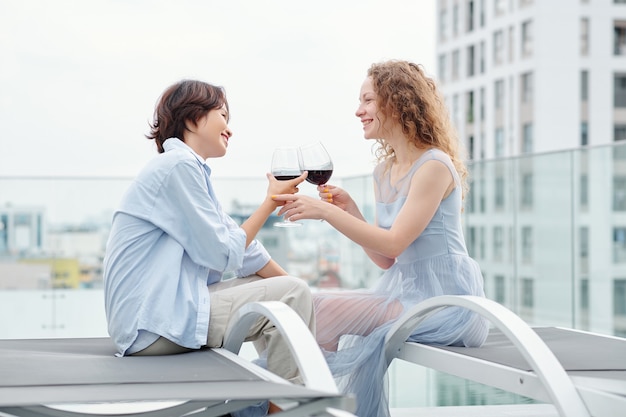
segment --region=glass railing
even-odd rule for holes
[[[625,335],[626,301],[626,154],[626,146],[620,144],[471,164],[471,190],[466,202],[465,217],[466,239],[470,253],[479,263],[483,271],[487,296],[509,307],[528,322],[535,325],[558,325],[614,335]]]
[[[468,249],[483,269],[487,296],[507,306],[532,325],[557,325],[623,336],[626,332],[626,146],[616,145],[470,163],[470,187],[463,216]],[[112,213],[131,178],[21,177],[0,177],[0,338],[94,337],[107,335],[102,292],[102,261]],[[313,289],[332,287],[353,288],[369,286],[382,272],[371,263],[361,249],[323,222],[303,221],[304,227],[285,229],[273,227],[271,218],[258,236],[274,258],[292,274],[307,280]],[[408,364],[395,361],[390,372],[390,401],[394,407],[499,403],[524,400]],[[243,220],[264,196],[266,185],[263,178],[216,178],[213,183],[224,207],[236,219]],[[368,220],[375,218],[371,175],[335,179],[335,183],[350,191]],[[305,185],[301,192],[313,194],[313,187]]]

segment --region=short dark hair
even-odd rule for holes
[[[225,105],[228,111],[228,104],[224,88],[219,86],[215,86],[205,82],[193,80],[182,80],[168,87],[161,96],[155,108],[153,120],[150,124],[150,133],[145,136],[149,139],[154,139],[159,153],[164,153],[163,142],[169,138],[176,137],[184,142],[184,131],[187,130],[186,121],[196,123],[211,110],[220,108]]]

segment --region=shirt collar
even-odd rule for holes
[[[165,140],[163,144],[163,148],[165,152],[176,149],[185,149],[192,153],[197,160],[201,163],[210,175],[211,170],[206,161],[199,155],[190,147],[177,137],[173,137]]]

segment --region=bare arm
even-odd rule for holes
[[[396,218],[391,228],[386,230],[367,223],[333,205],[304,196],[296,196],[293,202],[287,203],[282,210],[289,211],[292,220],[309,219],[324,219],[343,234],[367,250],[394,260],[399,255],[421,234],[434,215],[442,199],[446,197],[454,187],[453,179],[449,170],[443,163],[433,160],[425,163],[413,175],[406,202]],[[287,196],[278,196],[274,199],[280,201],[288,201]]]
[[[271,259],[261,270],[257,271],[257,275],[258,275],[264,278],[268,278],[278,276],[284,276],[289,274],[275,261]]]

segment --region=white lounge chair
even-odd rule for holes
[[[115,348],[110,338],[47,339],[0,340],[0,412],[13,416],[34,417],[110,416],[114,414],[148,417],[176,417],[191,413],[195,416],[209,417],[222,415],[263,400],[277,401],[288,406],[278,416],[353,416],[354,400],[340,395],[324,359],[313,337],[297,314],[282,302],[258,302],[246,305],[238,313],[238,318],[227,332],[224,348],[199,350],[177,355],[114,357]],[[273,322],[287,340],[301,372],[305,386],[295,385],[259,367],[237,355],[250,325],[261,315]]]
[[[405,313],[387,334],[385,352],[388,365],[396,358],[528,397],[540,401],[554,404],[561,417],[602,417],[626,415],[626,339],[561,328],[549,327],[532,328],[510,310],[492,300],[471,296],[441,296],[426,300]],[[485,317],[494,325],[484,345],[479,348],[436,346],[405,341],[418,324],[430,315],[449,306],[458,306],[470,309]]]

